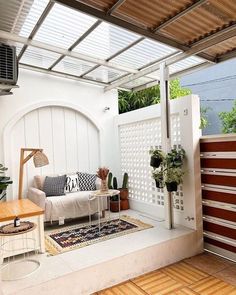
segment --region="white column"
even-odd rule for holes
[[[169,152],[171,148],[170,117],[170,112],[169,89],[169,76],[168,69],[165,64],[166,63],[162,63],[160,66],[160,84],[161,118],[161,133],[162,149],[165,153]],[[173,218],[172,197],[170,192],[169,194],[166,188],[164,188],[164,194],[165,220],[165,224],[166,228],[170,229],[173,228]]]

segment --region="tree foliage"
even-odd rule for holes
[[[227,112],[220,112],[219,115],[220,118],[222,123],[222,132],[225,133],[236,133],[236,100],[235,100],[231,111]]]
[[[157,85],[156,86],[136,92],[129,92],[121,90],[119,90],[119,113],[123,113],[141,108],[155,104],[160,103],[160,87],[161,86]],[[170,98],[173,99],[183,96],[191,94],[191,90],[184,88],[181,87],[179,79],[177,79],[170,82]]]
[[[210,107],[201,107],[200,110],[201,117],[200,118],[200,127],[198,128],[203,129],[204,129],[208,126],[210,125],[210,124],[208,120],[208,111],[213,109]]]

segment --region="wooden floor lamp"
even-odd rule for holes
[[[47,156],[43,153],[43,149],[35,148],[21,148],[20,157],[20,162],[19,179],[18,198],[18,199],[22,199],[23,181],[24,164],[33,157],[34,166],[37,167],[42,167],[49,164],[49,162]],[[26,156],[25,158],[25,154],[27,152],[31,152]]]

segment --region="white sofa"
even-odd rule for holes
[[[89,215],[89,206],[88,199],[92,191],[83,191],[68,193],[64,195],[60,196],[54,196],[46,197],[46,194],[42,190],[44,182],[46,176],[34,176],[34,187],[30,187],[28,190],[27,197],[33,202],[45,210],[44,219],[45,222],[51,221],[50,222],[59,220],[59,216],[65,219],[81,217]],[[95,199],[90,201],[90,213],[93,214],[97,212],[97,199]],[[101,202],[100,207],[103,214],[107,208],[107,202],[104,197]],[[96,184],[96,188],[99,189],[101,180],[97,179]]]

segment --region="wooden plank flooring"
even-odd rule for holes
[[[209,273],[190,264],[185,261],[180,262],[146,274],[110,288],[95,293],[94,295],[236,295],[236,286],[226,282]]]

